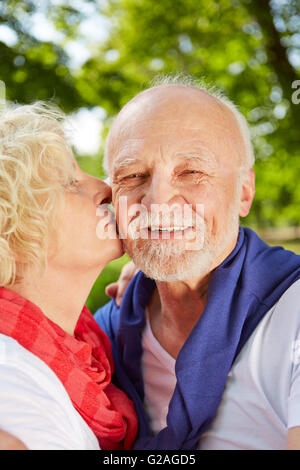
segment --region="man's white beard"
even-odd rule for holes
[[[215,236],[206,234],[206,225],[204,228],[204,241],[201,249],[195,250],[185,250],[185,240],[172,240],[128,239],[123,241],[126,252],[134,262],[137,267],[143,271],[145,275],[155,280],[165,282],[180,281],[191,278],[201,277],[208,274],[216,267],[216,263],[238,234],[239,222],[238,208],[235,200],[232,208],[229,212],[230,216],[222,232]]]
[[[158,281],[162,281],[167,282],[183,280],[192,277],[200,276],[202,270],[206,271],[211,265],[211,258],[209,250],[202,251],[186,251],[181,247],[178,246],[180,242],[161,242],[158,240],[135,240],[130,243],[130,247],[126,246],[126,250],[128,254],[132,259],[137,267],[143,271],[145,275]]]

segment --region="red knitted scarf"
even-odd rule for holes
[[[74,406],[98,438],[101,449],[106,450],[118,450],[131,448],[137,433],[137,420],[133,404],[124,393],[111,383],[111,377],[113,373],[113,361],[110,342],[107,336],[99,327],[85,305],[83,309],[75,329],[74,337],[68,334],[46,317],[38,307],[18,294],[6,288],[0,287],[0,333],[13,338],[25,348],[41,359],[53,370],[64,386]]]

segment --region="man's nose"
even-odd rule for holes
[[[161,174],[154,174],[151,179],[150,183],[145,190],[145,193],[143,197],[141,202],[148,208],[154,204],[169,204],[174,202],[178,199],[181,199],[177,189],[173,185],[170,177],[163,173]]]

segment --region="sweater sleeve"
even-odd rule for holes
[[[116,333],[118,328],[119,318],[119,308],[113,299],[106,304],[100,308],[95,312],[94,317],[100,328],[106,333],[109,338],[111,342],[113,347],[114,347]]]

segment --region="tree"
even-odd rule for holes
[[[41,8],[38,2],[22,0],[5,0],[0,3],[0,26],[4,25],[15,33],[15,43],[10,46],[0,41],[0,78],[6,85],[7,99],[23,103],[28,103],[38,99],[52,99],[67,111],[73,110],[82,105],[84,101],[75,87],[75,81],[68,67],[68,57],[62,46],[55,43],[42,41],[36,38],[31,32],[32,18]],[[57,6],[53,9],[50,0],[46,0],[43,4],[43,14],[48,17],[59,30],[68,38],[76,35],[76,29],[82,17],[79,11],[72,7],[70,1]]]

